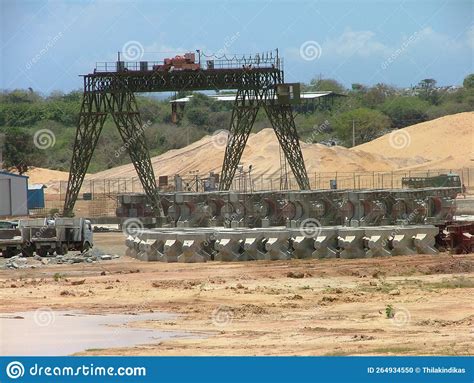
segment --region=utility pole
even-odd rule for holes
[[[352,147],[356,146],[355,145],[355,122],[353,118],[352,123]]]
[[[3,169],[3,152],[5,141],[5,135],[4,133],[0,133],[0,170]]]

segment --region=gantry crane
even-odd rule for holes
[[[231,187],[232,181],[256,117],[261,107],[265,110],[300,189],[309,189],[309,182],[301,150],[293,115],[292,104],[299,102],[299,84],[285,84],[281,58],[279,58],[278,50],[262,54],[216,58],[207,57],[206,63],[195,62],[194,54],[190,53],[160,62],[127,62],[120,60],[109,63],[97,63],[93,72],[83,76],[84,90],[76,134],[64,207],[64,215],[72,214],[75,203],[107,116],[111,115],[124,142],[144,189],[157,217],[164,217],[155,177],[143,132],[143,126],[134,93],[147,92],[167,92],[213,90],[237,90],[233,108],[227,145],[221,174],[220,189],[227,190]]]

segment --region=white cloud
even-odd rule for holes
[[[348,57],[354,56],[366,57],[387,55],[390,49],[380,42],[375,39],[375,33],[369,30],[363,31],[354,31],[347,29],[338,37],[336,39],[326,40],[322,45],[323,54],[330,56],[337,56]]]
[[[188,47],[187,49],[180,47],[175,47],[155,42],[153,43],[144,47],[145,51],[145,53],[155,53],[176,54],[182,54],[188,51],[189,49]]]
[[[474,26],[472,26],[462,35],[457,38],[441,33],[437,32],[428,26],[409,35],[404,35],[399,42],[392,45],[387,45],[378,40],[376,34],[369,30],[355,31],[349,28],[337,37],[324,40],[313,38],[322,48],[321,58],[325,59],[358,57],[365,58],[385,58],[391,57],[396,53],[398,57],[401,53],[415,52],[435,52],[439,54],[440,52],[459,53],[466,49],[470,49],[474,48]],[[301,58],[299,50],[295,48],[287,50],[287,56],[295,58]]]
[[[446,50],[451,51],[457,51],[465,48],[467,40],[464,36],[459,36],[457,39],[452,37],[435,31],[430,27],[426,27],[418,32],[418,37],[417,42],[420,46],[424,46],[433,49],[438,49],[441,51],[446,52]]]

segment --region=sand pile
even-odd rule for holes
[[[34,167],[30,167],[27,173],[23,174],[29,177],[28,184],[44,184],[48,185],[54,181],[67,181],[70,173],[56,170],[52,170],[44,168]]]
[[[464,167],[474,167],[474,112],[467,112],[443,117],[398,130],[367,143],[357,146],[350,150],[357,151],[362,151],[373,154],[382,154],[387,157],[400,157],[410,159],[417,159],[421,161],[420,165],[411,166],[407,164],[410,169],[458,169]]]
[[[416,169],[456,169],[464,167],[474,167],[474,113],[470,112],[448,116],[395,131],[370,142],[351,149],[343,147],[329,147],[318,144],[301,143],[307,170],[309,175],[322,172],[385,171]],[[202,175],[212,172],[220,172],[223,160],[227,138],[226,130],[212,136],[207,136],[183,148],[169,151],[151,159],[156,176],[165,175],[171,176],[178,174],[185,176],[197,170]],[[251,165],[255,176],[262,174],[269,176],[278,174],[280,166],[279,144],[271,127],[250,135],[241,162],[246,168]],[[57,192],[59,183],[51,180],[67,180],[68,173],[38,168],[34,168],[28,173],[31,183],[45,183],[49,185],[47,192]],[[127,178],[138,177],[132,164],[128,164],[86,176],[86,180],[100,180],[114,178]]]
[[[402,167],[418,165],[422,163],[424,159],[404,158],[388,158],[381,155],[339,147],[328,147],[323,145],[302,143],[303,154],[308,172],[363,171],[388,171]],[[172,175],[176,174],[187,175],[193,171],[197,171],[201,174],[205,174],[211,171],[220,172],[225,151],[227,135],[224,131],[212,136],[207,136],[196,142],[183,148],[169,151],[159,156],[151,158],[156,175]],[[273,130],[269,128],[250,135],[241,162],[246,167],[252,165],[254,175],[279,173],[280,163],[279,145]],[[122,178],[137,177],[132,164],[128,164],[87,176],[87,179]]]

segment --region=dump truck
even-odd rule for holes
[[[15,255],[20,253],[22,249],[23,241],[20,230],[17,227],[17,223],[12,221],[0,221],[0,252],[3,257],[11,257]]]
[[[20,220],[19,227],[24,244],[22,251],[24,256],[31,256],[35,252],[40,256],[52,255],[56,252],[59,255],[63,255],[70,251],[85,251],[93,246],[93,234],[91,222],[83,218],[63,218],[49,219],[34,219]]]

